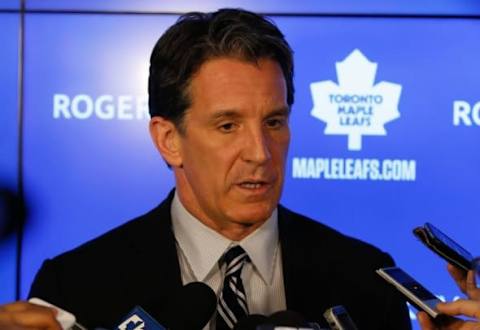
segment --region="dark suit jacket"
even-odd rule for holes
[[[79,321],[87,327],[99,326],[113,328],[136,305],[142,305],[153,298],[159,301],[166,300],[182,286],[175,241],[171,227],[170,207],[173,193],[155,209],[71,251],[44,262],[31,287],[30,296],[39,297],[74,313]],[[393,261],[388,255],[365,243],[345,236],[332,229],[279,206],[279,227],[287,308],[300,313],[310,321],[316,321],[325,326],[322,315],[324,310],[335,305],[344,305],[360,330],[384,330],[411,329],[405,302],[373,271],[377,268],[392,265]]]

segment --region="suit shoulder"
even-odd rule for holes
[[[176,284],[175,280],[170,280],[178,271],[173,234],[170,229],[169,206],[162,203],[159,207],[116,228],[100,236],[54,258],[44,261],[32,284],[29,297],[38,297],[71,311],[78,317],[82,324],[89,326],[100,325],[109,329],[117,322],[120,315],[125,315],[133,306],[133,302],[141,302],[144,297],[149,297],[151,288],[157,287],[156,281],[163,283]],[[160,266],[163,262],[170,265],[171,272],[163,271]],[[107,311],[103,306],[109,306]]]
[[[360,260],[365,260],[365,256],[371,257],[375,259],[381,259],[388,264],[394,264],[390,256],[378,248],[371,244],[344,234],[330,227],[304,215],[292,211],[284,207],[279,207],[279,220],[281,231],[283,226],[283,231],[287,232],[289,236],[292,236],[295,241],[302,245],[306,245],[306,248],[316,251],[320,249],[324,251],[330,251],[335,254],[336,259],[343,255],[351,260],[357,256],[361,256]]]
[[[97,260],[102,263],[107,263],[114,260],[120,259],[124,257],[121,253],[125,250],[135,249],[136,244],[139,240],[143,241],[149,239],[145,236],[150,236],[154,231],[158,236],[161,230],[165,230],[164,222],[168,222],[160,206],[142,215],[130,220],[123,224],[99,236],[88,241],[73,249],[63,253],[51,259],[51,262],[60,264],[67,263],[76,262],[80,259],[88,259],[90,265]]]

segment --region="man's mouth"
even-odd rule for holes
[[[276,180],[272,177],[273,178],[247,178],[238,181],[237,186],[245,190],[243,191],[248,191],[258,193],[264,193],[270,189]]]
[[[266,183],[268,182],[261,181],[259,182],[244,182],[240,183],[240,185],[242,188],[251,189],[258,189],[268,184]]]

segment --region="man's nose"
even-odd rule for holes
[[[253,129],[248,132],[244,143],[242,155],[243,160],[254,163],[261,164],[267,162],[271,158],[271,154],[269,144],[269,138],[267,134],[260,128],[258,129]]]

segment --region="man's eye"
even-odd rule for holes
[[[231,132],[234,128],[235,127],[234,123],[225,123],[221,125],[220,124],[219,129],[223,132]]]
[[[266,124],[268,128],[280,128],[286,125],[286,120],[281,118],[273,118],[266,121]]]

